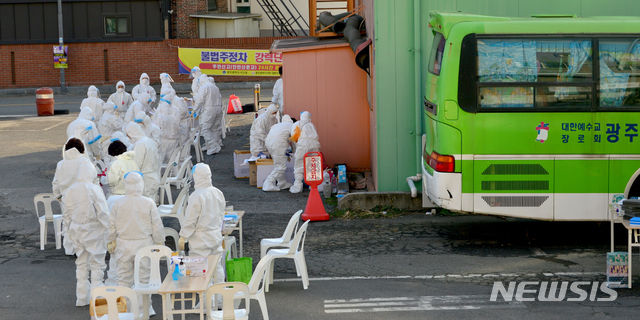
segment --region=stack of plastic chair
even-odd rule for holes
[[[42,251],[47,241],[47,226],[49,222],[53,222],[56,242],[56,249],[61,249],[62,241],[61,243],[62,214],[53,214],[51,202],[58,202],[61,209],[61,203],[57,201],[53,193],[43,193],[35,195],[34,199],[34,204],[36,211],[36,216],[38,219],[40,226],[40,247]],[[42,202],[45,210],[44,215],[40,216],[38,208],[38,202]]]
[[[270,248],[278,247],[281,248],[289,248],[290,243],[293,236],[294,236],[299,224],[301,213],[302,215],[303,210],[299,210],[291,217],[281,238],[270,238],[262,239],[260,243],[261,254],[260,257],[262,259]]]
[[[169,184],[167,180],[173,168],[177,167],[178,163],[176,160],[167,165],[163,174],[160,181],[159,196],[160,205],[164,205],[165,193],[168,200],[168,204],[173,204],[171,189]]]
[[[227,282],[223,283],[215,284],[208,288],[205,295],[207,297],[215,297],[215,293],[222,295],[222,310],[218,312],[216,304],[212,304],[211,301],[216,299],[206,299],[206,312],[209,316],[209,319],[220,320],[234,319],[239,320],[246,320],[249,318],[250,304],[250,292],[249,288],[245,283],[239,282]],[[243,299],[245,302],[245,309],[234,309],[234,300],[237,296],[238,299]]]
[[[99,298],[107,299],[108,313],[101,317],[96,316],[96,320],[120,319],[121,320],[140,320],[140,315],[138,301],[136,293],[133,289],[124,287],[114,286],[105,286],[101,287],[98,287],[91,290],[92,304]],[[127,299],[128,313],[118,313],[117,298],[123,297]],[[94,305],[94,310],[96,309],[96,305]]]
[[[158,206],[158,210],[161,218],[172,217],[177,219],[181,224],[184,217],[184,211],[186,208],[187,201],[189,188],[188,187],[182,189],[173,205],[162,205]]]
[[[192,129],[190,139],[189,141],[193,146],[195,150],[197,163],[200,163],[204,157],[200,143],[200,139],[201,127],[199,126],[197,127]]]
[[[306,237],[306,231],[310,220],[307,220],[300,228],[291,243],[288,249],[272,249],[268,251],[264,258],[270,262],[267,274],[268,279],[265,283],[265,291],[269,292],[269,285],[273,283],[274,260],[278,258],[286,258],[293,259],[295,263],[297,275],[302,276],[303,288],[306,290],[309,284],[306,262],[304,254],[304,241]]]
[[[160,263],[161,259],[165,259],[169,267],[169,259],[171,259],[171,249],[162,245],[154,245],[141,248],[136,254],[134,262],[134,284],[133,289],[137,295],[142,295],[143,299],[143,319],[149,319],[149,306],[150,296],[153,294],[157,294],[163,280],[160,271]],[[140,282],[140,267],[143,259],[149,259],[149,281],[146,285]]]
[[[188,156],[180,165],[179,169],[175,175],[170,175],[166,180],[164,185],[161,185],[161,188],[165,188],[165,189],[169,194],[170,192],[169,184],[174,184],[178,190],[186,186],[189,180],[190,174],[191,174],[190,170],[192,165],[191,160],[191,156]]]

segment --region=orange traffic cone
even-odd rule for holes
[[[311,189],[307,204],[303,214],[301,216],[304,221],[325,221],[330,219],[329,215],[326,211],[316,185],[310,185]]]

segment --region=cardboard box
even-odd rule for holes
[[[249,177],[250,185],[252,186],[257,185],[257,166],[256,161],[249,161]]]
[[[274,168],[273,159],[258,159],[256,165],[256,184],[258,188],[262,188],[265,180],[270,175]],[[285,171],[285,178],[288,183],[293,183],[294,179],[294,172],[295,160],[293,156],[288,159]]]
[[[628,252],[613,252],[611,253],[607,253],[607,284],[609,288],[628,288],[629,281],[628,272]]]
[[[249,178],[250,174],[249,173],[249,165],[243,162],[251,157],[251,152],[247,150],[234,150],[234,173],[235,177],[239,179],[244,178]]]

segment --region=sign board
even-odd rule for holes
[[[67,60],[68,58],[68,47],[66,46],[53,46],[53,51],[54,55],[53,57],[54,63],[54,67],[57,68],[68,68]]]
[[[214,75],[247,76],[271,76],[280,77],[278,69],[282,64],[282,53],[269,53],[269,50],[247,50],[239,49],[235,50],[223,49],[206,49],[184,48],[178,48],[179,70],[179,74],[190,74],[191,68],[198,66],[203,74]]]
[[[322,169],[324,164],[323,163],[322,154],[318,152],[309,152],[305,154],[304,159],[305,182],[309,185],[319,185],[323,180],[323,173]]]

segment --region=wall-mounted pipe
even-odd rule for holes
[[[358,15],[351,16],[342,21],[338,21],[352,13],[348,12],[342,13],[334,16],[329,12],[320,12],[319,19],[320,24],[324,26],[331,26],[330,28],[334,33],[338,34],[342,33],[349,42],[351,49],[356,55],[356,64],[362,69],[369,73],[370,64],[369,61],[369,53],[368,46],[370,42],[362,38],[360,30],[364,28],[364,18]]]
[[[412,198],[416,198],[417,196],[417,189],[415,186],[414,181],[416,182],[421,180],[422,179],[422,175],[423,174],[419,173],[415,176],[410,176],[409,178],[408,176],[406,180],[410,188],[411,192],[411,196]]]

